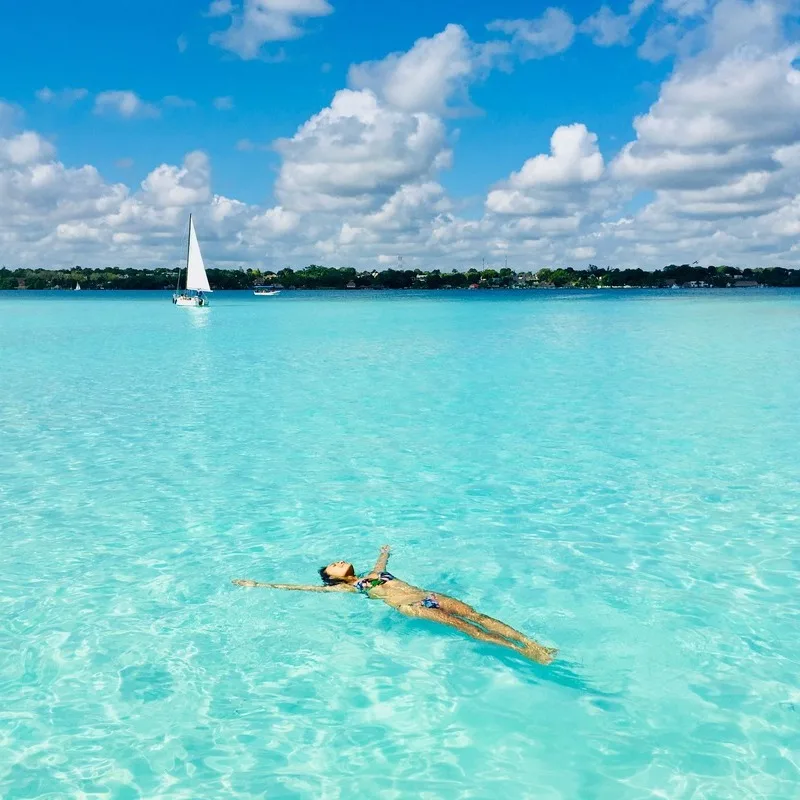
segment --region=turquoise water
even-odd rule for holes
[[[166,293],[0,293],[0,699],[0,795],[4,798],[349,798],[360,792],[379,798],[796,798],[800,760],[800,534],[798,500],[800,485],[800,292],[747,291],[283,294],[275,299],[217,293],[210,311],[175,309]],[[560,649],[559,660],[549,669],[358,597],[245,590],[230,586],[231,577],[314,583],[318,566],[341,557],[366,570],[385,541],[394,547],[390,570],[413,583],[452,594]]]

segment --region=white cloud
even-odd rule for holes
[[[550,154],[541,154],[528,159],[519,170],[489,191],[485,203],[487,215],[484,220],[490,227],[495,252],[522,254],[527,261],[550,262],[556,259],[586,258],[590,249],[594,252],[594,245],[585,242],[601,222],[618,213],[622,198],[616,186],[609,180],[595,134],[580,123],[557,127],[551,138]]]
[[[296,230],[301,220],[300,214],[289,211],[280,206],[276,206],[250,218],[247,223],[248,232],[255,241],[264,243],[273,238],[283,236]]]
[[[21,115],[21,111],[19,108],[0,99],[0,133],[3,133],[8,130],[13,129],[13,126],[16,121]]]
[[[234,199],[218,195],[214,195],[211,201],[208,211],[208,215],[214,223],[219,223],[230,220],[246,220],[249,215],[258,212],[244,203]]]
[[[451,208],[451,204],[447,198],[441,185],[434,181],[406,184],[402,186],[385,202],[381,208],[365,217],[362,222],[365,228],[377,231],[400,233],[418,232],[420,228],[429,223],[433,215],[448,212]]]
[[[665,11],[673,13],[680,17],[688,17],[700,15],[707,11],[709,3],[708,0],[662,0],[662,6]]]
[[[70,106],[79,101],[88,97],[88,90],[84,88],[66,88],[59,90],[51,90],[48,86],[36,91],[36,96],[39,101],[46,103],[56,104],[64,106]]]
[[[615,14],[608,6],[603,5],[600,9],[582,23],[580,27],[580,31],[590,36],[596,45],[606,47],[621,44],[626,44],[630,42],[630,32],[637,19],[632,17],[628,14]]]
[[[488,30],[504,33],[511,36],[511,46],[522,60],[537,59],[562,52],[570,47],[574,39],[576,28],[569,14],[561,8],[552,7],[545,10],[542,16],[536,19],[496,20],[487,25]]]
[[[163,164],[152,171],[142,183],[142,188],[150,205],[161,208],[172,207],[181,207],[206,203],[211,199],[210,182],[210,163],[207,155],[201,151],[195,151],[186,155],[182,167]]]
[[[448,165],[451,152],[446,146],[444,125],[437,117],[424,113],[408,113],[384,107],[372,91],[340,90],[335,96],[331,105],[307,121],[291,139],[280,140],[276,145],[284,160],[276,185],[276,194],[287,208],[300,211],[352,209],[366,211],[375,209],[405,183],[417,181]]]
[[[644,148],[640,147],[641,142],[633,142],[625,146],[613,163],[614,176],[648,189],[689,189],[723,180],[724,176],[745,172],[752,169],[768,169],[774,166],[771,156],[757,153],[745,145],[718,151],[709,150],[699,151],[676,149]]]
[[[226,31],[213,33],[209,41],[248,60],[259,57],[263,45],[270,42],[286,41],[300,38],[304,33],[302,23],[309,19],[327,16],[333,12],[333,7],[325,0],[243,0],[243,8],[234,7],[228,0],[214,0],[208,11],[209,16],[231,16],[231,25]]]
[[[144,102],[135,92],[127,90],[102,91],[95,99],[94,111],[98,114],[113,114],[124,118],[145,117],[155,117],[159,115],[159,111],[154,105]]]
[[[590,36],[595,44],[602,47],[630,44],[631,40],[630,35],[631,31],[643,14],[652,4],[654,0],[632,0],[627,12],[623,14],[617,14],[607,5],[602,5],[599,10],[585,20],[580,27],[581,32]],[[696,0],[688,0],[689,3]]]
[[[136,187],[107,183],[93,166],[71,168],[58,161],[52,144],[38,134],[3,131],[0,141],[0,234],[7,263],[153,264],[179,260],[187,213],[195,213],[210,264],[261,262],[278,247],[285,263],[394,264],[401,252],[407,265],[466,266],[507,255],[515,268],[587,263],[653,267],[673,262],[795,264],[800,256],[800,81],[797,43],[787,38],[785,12],[768,1],[723,0],[699,17],[675,17],[680,39],[674,71],[661,86],[657,100],[634,121],[633,139],[606,165],[597,137],[582,123],[556,127],[548,147],[536,147],[514,172],[487,190],[483,215],[467,220],[441,186],[441,172],[451,164],[453,136],[445,119],[454,106],[468,101],[469,89],[503,53],[521,54],[530,25],[508,27],[512,41],[475,44],[458,25],[415,43],[409,51],[351,68],[349,85],[291,135],[271,145],[241,139],[239,150],[275,149],[281,158],[272,209],[213,194],[210,163],[205,153],[189,153],[182,164],[160,164]],[[635,194],[637,211],[621,214]],[[7,127],[20,114],[5,113]],[[626,12],[640,14],[645,0]],[[541,55],[543,39],[532,37]]]
[[[395,53],[381,60],[354,65],[349,70],[349,84],[356,89],[369,89],[389,105],[408,112],[422,112],[443,113],[447,107],[448,100],[455,95],[467,100],[467,82],[475,70],[475,48],[462,26],[450,24],[440,33],[430,38],[420,38],[410,50],[404,53]]]
[[[644,60],[652,62],[658,62],[666,58],[673,53],[678,51],[686,38],[686,31],[678,24],[671,22],[654,26],[648,31],[644,40],[637,50],[638,56]]]
[[[8,260],[18,264],[62,263],[76,252],[57,244],[59,226],[93,225],[98,218],[119,208],[127,194],[127,189],[121,185],[111,186],[103,182],[96,169],[90,166],[74,169],[66,168],[61,162],[30,160],[21,164],[18,159],[16,163],[0,164],[0,236],[3,240]],[[62,229],[62,236],[70,233],[70,228]]]
[[[85,222],[79,222],[75,223],[61,223],[56,226],[55,233],[56,238],[63,241],[81,243],[95,241],[99,241],[101,237],[101,231]]]
[[[732,52],[712,65],[701,58],[679,70],[663,85],[659,99],[648,112],[634,121],[638,139],[625,147],[614,168],[619,177],[634,179],[643,174],[651,182],[658,179],[659,164],[663,164],[665,173],[673,172],[675,163],[680,161],[679,170],[689,174],[708,163],[737,172],[760,160],[771,158],[770,147],[792,143],[800,139],[800,72],[791,65],[799,52],[794,47],[775,52],[741,49]]]
[[[232,110],[234,106],[234,101],[232,97],[228,96],[223,96],[214,98],[213,103],[214,107],[218,110]]]
[[[577,123],[566,126],[561,126],[555,130],[551,138],[551,155],[542,154],[529,159],[525,163],[520,171],[512,174],[510,184],[513,188],[526,189],[541,187],[561,187],[595,182],[603,175],[604,161],[597,144],[597,136],[588,130],[585,125]]]
[[[196,213],[205,239],[210,245],[209,254],[224,261],[240,261],[240,253],[252,252],[254,242],[239,234],[247,229],[247,220],[261,212],[238,201],[211,195],[209,183],[210,171],[207,156],[202,153],[189,153],[181,166],[162,165],[151,172],[135,193],[122,184],[107,184],[94,167],[69,168],[54,160],[52,151],[42,152],[34,159],[28,147],[23,155],[12,147],[13,163],[0,156],[0,238],[4,243],[4,254],[11,265],[80,263],[88,265],[165,263],[180,258],[186,216],[190,210]],[[1,153],[7,154],[4,142]]]
[[[793,0],[754,0],[747,2],[739,0],[663,0],[660,14],[651,26],[637,51],[639,56],[648,61],[657,62],[673,55],[685,62],[701,54],[706,60],[717,58],[743,45],[767,50],[777,48],[783,40],[779,19],[785,15]]]
[[[618,254],[631,246],[661,248],[667,244],[675,252],[733,262],[746,262],[749,253],[760,261],[769,254],[778,259],[790,256],[794,242],[788,220],[797,211],[800,188],[800,158],[795,158],[800,137],[800,72],[795,64],[800,48],[785,38],[782,7],[762,0],[750,4],[741,0],[722,0],[713,10],[706,26],[700,29],[706,47],[693,56],[683,56],[671,77],[662,85],[659,97],[647,113],[634,120],[636,139],[624,147],[611,166],[615,178],[655,192],[655,197],[626,227],[608,236],[618,244]]]
[[[182,34],[177,37],[176,41],[176,45],[178,50],[181,54],[185,52],[188,48],[189,43],[186,35]]]
[[[629,7],[629,13],[637,17],[641,15],[654,4],[655,0],[632,0]]]
[[[0,138],[0,163],[4,162],[14,165],[25,165],[41,163],[50,160],[55,153],[55,148],[38,134],[32,131],[26,131],[15,136],[8,138]]]

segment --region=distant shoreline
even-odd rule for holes
[[[602,268],[591,265],[586,269],[563,268],[516,272],[508,268],[458,271],[385,269],[359,272],[353,268],[331,268],[314,265],[295,271],[289,267],[275,272],[252,269],[206,269],[212,289],[252,291],[255,286],[266,286],[284,291],[301,290],[325,291],[348,290],[481,290],[504,289],[536,290],[547,289],[627,289],[800,287],[800,270],[779,267],[743,269],[726,266],[684,265],[668,265],[660,270]],[[112,267],[94,269],[76,268],[59,270],[0,268],[0,290],[72,290],[76,288],[92,290],[175,290],[185,279],[185,273],[164,268],[142,269]]]
[[[790,288],[799,289],[800,285],[788,285],[774,286],[763,284],[754,284],[746,286],[707,286],[703,287],[687,286],[635,286],[631,285],[619,286],[536,286],[480,287],[477,291],[482,292],[515,291],[534,292],[563,291],[637,291],[646,290],[650,291],[687,290],[695,291],[719,289],[741,289]],[[368,292],[461,292],[472,291],[467,287],[438,287],[434,288],[422,287],[360,287],[356,289],[343,289],[336,287],[276,287],[283,293],[306,292],[339,292],[353,294]],[[176,288],[92,287],[81,287],[81,291],[96,292],[154,292],[174,292]],[[72,289],[47,287],[43,288],[18,287],[14,289],[0,288],[4,293],[37,293],[41,292],[72,293]],[[212,289],[212,292],[225,292],[252,293],[254,289],[250,288],[228,288]]]

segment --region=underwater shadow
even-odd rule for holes
[[[589,696],[604,700],[618,699],[623,696],[622,692],[604,690],[594,685],[580,674],[578,662],[556,658],[550,665],[546,666],[532,662],[519,655],[503,651],[497,652],[492,648],[493,652],[497,659],[516,672],[524,682],[535,685],[547,682],[573,690]],[[609,707],[614,704],[608,703]]]

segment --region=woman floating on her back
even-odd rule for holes
[[[478,640],[503,646],[541,664],[550,664],[557,650],[541,645],[509,626],[491,617],[481,614],[465,603],[442,594],[428,592],[399,580],[386,571],[390,548],[384,545],[380,556],[372,571],[358,578],[351,563],[342,561],[334,562],[319,570],[324,586],[263,583],[250,580],[233,580],[234,584],[245,587],[256,587],[298,591],[363,593],[372,599],[380,599],[405,615],[434,621],[454,628]]]

